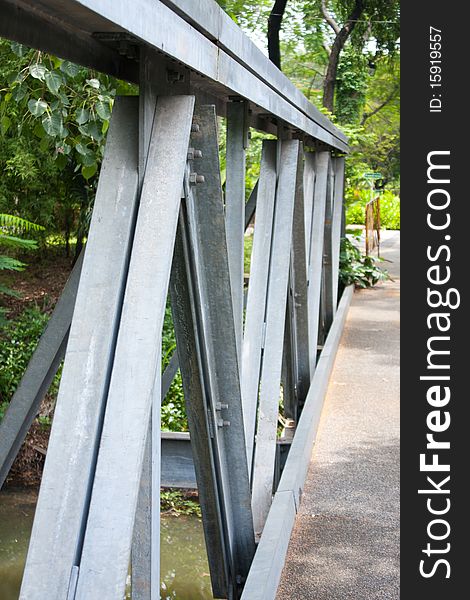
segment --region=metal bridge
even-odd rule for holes
[[[24,600],[122,600],[131,559],[133,600],[159,599],[159,501],[161,474],[160,404],[179,365],[182,373],[195,475],[200,499],[213,593],[218,598],[253,600],[274,598],[300,497],[328,379],[352,291],[347,288],[338,303],[338,269],[343,207],[344,154],[348,151],[347,140],[251,42],[213,0],[39,0],[0,0],[0,35],[140,85],[140,96],[116,98],[86,247],[69,280],[0,427],[0,475],[3,482],[63,356],[65,361],[20,597]],[[263,141],[259,181],[245,203],[245,157],[251,127],[275,136]],[[168,293],[171,299],[178,353],[161,376],[161,335]],[[256,214],[249,286],[244,299],[243,247],[244,229]],[[285,415],[295,427],[293,441],[280,453],[277,434],[281,388]],[[227,118],[225,196],[222,192],[216,116]],[[164,438],[163,449],[176,440]],[[167,449],[164,460],[175,455]]]

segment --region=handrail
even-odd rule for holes
[[[166,56],[206,79],[198,85],[226,104],[234,95],[249,101],[253,113],[282,121],[297,135],[312,143],[317,140],[342,152],[349,151],[346,138],[269,60],[220,8],[213,0],[202,0],[195,3],[187,0],[134,0],[130,11],[127,0],[44,0],[39,4],[30,0],[16,1],[0,0],[0,12],[8,17],[0,19],[0,34],[18,41],[122,77],[137,79],[138,65],[120,55],[117,43],[111,48],[102,39],[118,38],[123,35],[137,46],[146,46],[157,50]],[[12,5],[22,16],[22,21],[29,27],[12,26]],[[54,30],[67,35],[56,40],[51,35]],[[103,57],[97,53],[97,39],[103,49]],[[79,49],[74,47],[75,40],[79,41]],[[41,34],[44,25],[47,35]]]

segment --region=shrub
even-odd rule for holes
[[[387,272],[378,268],[374,257],[365,255],[347,238],[342,238],[341,242],[340,257],[340,280],[345,286],[353,284],[361,288],[366,288],[371,287],[380,281],[388,279],[389,276]]]
[[[6,326],[0,330],[0,400],[3,404],[8,402],[15,391],[33,353],[40,337],[47,323],[49,316],[41,312],[38,307],[26,309],[17,319],[7,322]],[[57,386],[57,381],[53,385]]]
[[[396,230],[400,230],[400,198],[388,190],[385,190],[380,199],[381,226],[386,229]],[[349,204],[346,210],[346,222],[349,224],[359,224],[364,225],[365,221],[365,205],[370,199],[370,193],[366,191],[362,191],[359,195],[359,199]]]

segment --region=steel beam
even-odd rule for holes
[[[323,151],[315,154],[315,169],[316,173],[312,217],[310,229],[310,238],[308,284],[308,308],[310,359],[310,371],[311,377],[315,371],[320,318],[320,304],[322,281],[322,271],[325,213],[330,157],[329,152]]]
[[[246,121],[247,109],[246,103],[234,101],[228,104],[227,109],[226,169],[225,200],[226,234],[234,318],[238,353],[240,359],[243,334],[243,298],[244,276],[244,242],[245,200],[245,154],[247,131],[247,125]]]
[[[0,424],[0,487],[2,486],[31,426],[40,409],[40,405],[52,382],[64,357],[76,298],[83,258],[83,251],[76,263],[34,352],[23,376],[11,400],[7,410]]]
[[[285,465],[252,566],[241,600],[275,600],[276,594],[287,552],[289,540],[294,524],[296,514],[299,509],[301,495],[310,462],[313,445],[315,441],[320,416],[328,384],[353,292],[353,286],[349,286],[343,294],[332,326],[330,330],[316,370],[313,376],[310,388]]]
[[[133,232],[137,193],[137,98],[116,99],[108,136],[82,270],[47,455],[20,596],[24,600],[42,600],[46,598],[66,598],[73,566],[78,564],[82,533],[89,494],[89,488],[109,379],[109,365],[112,360],[127,270],[129,247]]]
[[[253,44],[226,20],[221,24],[219,38],[215,40],[191,25],[182,11],[169,2],[167,6],[158,0],[134,0],[132,12],[128,10],[125,0],[117,0],[111,3],[106,0],[43,0],[40,4],[29,0],[22,0],[21,8],[40,18],[42,23],[52,25],[52,31],[67,28],[71,40],[82,38],[95,39],[97,34],[125,34],[138,45],[146,45],[160,51],[178,63],[182,64],[209,79],[211,91],[226,101],[229,96],[238,95],[256,105],[256,112],[269,113],[304,134],[308,138],[317,139],[347,153],[348,147],[343,135],[305,99],[300,98],[293,84],[275,72],[267,59],[262,59],[257,51],[252,48]],[[50,42],[56,39],[52,32],[47,38],[38,37],[31,28],[29,36],[21,38],[24,44],[47,46],[47,50],[60,55],[63,45]],[[14,17],[13,31],[9,36],[18,36],[19,26],[18,19]],[[13,0],[0,0],[2,6],[11,4]],[[114,49],[116,60],[120,60],[117,44]],[[99,69],[97,58],[94,67]],[[218,7],[214,3],[213,10],[217,11]],[[248,60],[251,64],[249,68],[245,64]]]
[[[279,179],[276,196],[276,201],[265,320],[266,324],[264,353],[261,371],[259,401],[259,411],[254,460],[252,487],[252,500],[254,525],[256,534],[261,534],[271,503],[273,488],[277,425],[278,419],[285,317],[288,283],[294,207],[298,162],[300,158],[300,143],[296,140],[284,140],[281,144]]]
[[[242,356],[241,378],[246,450],[248,465],[250,473],[252,467],[258,400],[258,392],[262,352],[264,345],[266,300],[269,270],[270,253],[271,249],[277,178],[276,171],[277,142],[273,140],[264,140],[263,144],[257,194],[256,222],[254,230],[249,283],[247,295],[247,301]]]
[[[331,246],[332,274],[332,282],[333,318],[336,311],[338,300],[339,264],[342,221],[344,205],[344,187],[345,157],[335,157],[333,160],[333,167],[335,175],[334,186],[333,215],[332,213]]]
[[[308,325],[308,307],[307,264],[305,222],[304,189],[304,160],[299,160],[296,182],[296,194],[294,210],[288,303],[286,336],[286,349],[285,358],[291,353],[290,367],[292,371],[291,379],[287,376],[288,385],[284,385],[284,408],[287,416],[297,421],[299,405],[301,407],[306,397],[310,384],[310,371]],[[286,360],[285,371],[289,368]]]
[[[187,197],[187,209],[189,229],[195,260],[195,272],[198,283],[198,295],[197,299],[202,317],[204,351],[207,357],[207,372],[210,389],[209,399],[210,403],[209,418],[212,425],[216,451],[219,485],[221,489],[227,539],[230,546],[232,566],[232,583],[236,587],[246,578],[255,548],[247,461],[245,457],[245,442],[234,315],[230,294],[231,288],[218,154],[217,125],[214,106],[200,107],[195,117],[195,124],[199,124],[199,131],[192,135],[193,146],[202,150],[202,158],[197,162],[206,182],[193,188]]]
[[[159,412],[154,409],[160,405],[161,382],[160,377],[161,337],[181,193],[194,105],[194,97],[188,96],[158,98],[145,174],[142,189],[117,342],[85,534],[76,591],[76,600],[114,599],[124,597],[138,494],[151,408],[154,407],[152,420],[153,436],[159,436]],[[152,478],[159,481],[160,449],[152,447]],[[158,577],[152,563],[152,582]],[[159,534],[152,521],[152,537]]]
[[[197,309],[197,282],[185,207],[182,206],[174,253],[170,285],[171,303],[179,356],[194,465],[201,508],[208,560],[214,597],[227,598],[229,589],[230,553],[224,530],[221,490],[219,489],[214,451],[213,426],[210,421],[210,408],[208,376],[203,357],[204,349],[200,344],[202,332],[201,314]]]
[[[322,271],[323,275],[322,284],[323,288],[322,293],[322,306],[323,328],[325,332],[329,329],[334,317],[335,305],[333,279],[333,223],[335,208],[334,209],[335,195],[335,175],[333,158],[331,161],[331,167],[329,171],[326,201],[325,212],[324,241],[323,260]],[[336,243],[337,232],[335,230],[335,241]]]

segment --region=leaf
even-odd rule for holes
[[[21,298],[21,294],[2,284],[0,284],[0,294],[3,294],[12,297],[17,298]]]
[[[110,121],[108,120],[104,120],[103,123],[101,131],[102,131],[103,135],[105,135],[109,128]]]
[[[39,80],[44,81],[46,73],[47,73],[47,69],[44,64],[39,63],[35,63],[37,64],[30,65],[29,68],[29,72],[33,78],[35,78]]]
[[[11,42],[10,46],[13,53],[17,56],[21,58],[27,54],[29,50],[29,48],[19,43],[15,42]]]
[[[83,125],[84,126],[79,126],[79,130],[82,134],[90,137],[99,142],[103,139],[103,135],[101,130],[101,126],[95,121],[90,121]]]
[[[19,102],[26,96],[27,92],[27,87],[25,83],[21,83],[21,84],[17,86],[13,89],[12,94],[13,97],[16,102]]]
[[[0,122],[1,127],[1,131],[2,135],[5,135],[9,129],[11,125],[11,119],[7,116],[6,115],[1,118],[1,124]]]
[[[87,166],[83,166],[81,172],[83,177],[87,180],[89,180],[97,171],[97,166],[96,161],[93,165]]]
[[[92,151],[87,147],[81,143],[79,143],[75,145],[75,148],[80,155],[85,156],[92,154]]]
[[[100,87],[100,83],[98,79],[94,78],[90,79],[86,79],[86,83],[95,89],[99,89]]]
[[[46,136],[43,126],[41,125],[43,124],[38,121],[35,126],[33,131],[37,138],[38,137],[40,139],[44,138],[45,134]]]
[[[46,111],[48,107],[48,103],[43,100],[39,99],[30,99],[28,102],[28,108],[31,114],[36,117],[43,115]]]
[[[60,67],[59,67],[61,71],[67,75],[72,78],[76,77],[80,72],[80,68],[79,66],[66,60],[61,63]]]
[[[33,249],[37,247],[37,242],[34,240],[24,239],[14,236],[4,234],[0,234],[0,245],[7,247],[19,249]]]
[[[42,123],[45,131],[49,136],[54,137],[61,135],[63,130],[63,125],[61,116],[57,113],[53,113],[49,114],[46,114],[43,116]]]
[[[0,213],[0,227],[7,228],[11,231],[18,232],[41,231],[45,229],[43,226],[14,215],[4,213]]]
[[[89,167],[93,166],[96,162],[96,158],[94,154],[90,152],[91,153],[84,156],[81,156],[81,162],[84,167]]]
[[[56,163],[60,170],[63,170],[65,167],[67,163],[67,157],[63,154],[58,154],[56,157]]]
[[[75,116],[76,122],[80,125],[82,125],[88,122],[90,114],[88,110],[84,108],[81,108],[76,111]]]
[[[95,106],[96,111],[99,117],[104,121],[105,121],[109,120],[111,116],[111,112],[110,103],[105,101],[98,101]]]
[[[24,270],[25,266],[26,266],[24,262],[18,260],[11,257],[0,255],[0,270],[9,270],[20,271]]]
[[[56,94],[58,93],[61,86],[64,82],[63,76],[59,72],[55,71],[51,71],[45,74],[45,81],[48,88],[51,93]]]

